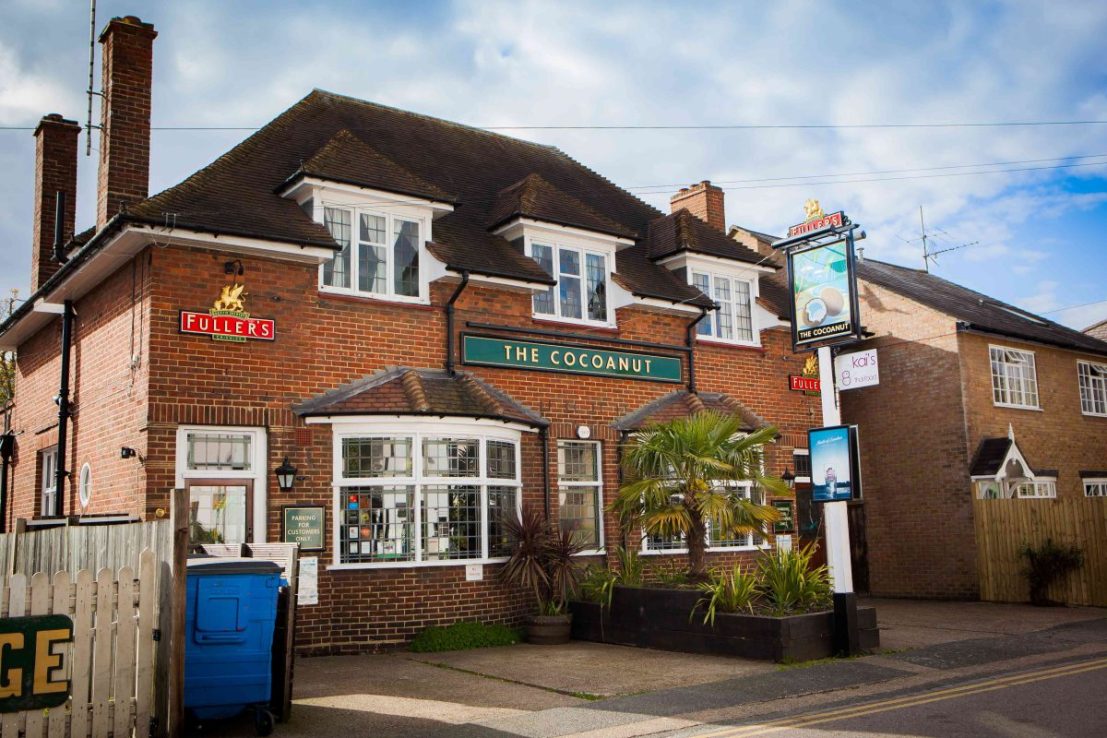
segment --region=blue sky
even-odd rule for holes
[[[153,125],[250,126],[266,122],[316,87],[475,125],[650,125],[923,123],[1048,120],[1107,120],[1107,3],[1074,2],[946,3],[723,2],[673,3],[479,1],[467,2],[169,2],[100,0],[97,28],[113,15],[137,14],[157,26]],[[977,243],[940,256],[934,273],[1080,329],[1107,316],[1103,226],[1107,221],[1107,125],[991,128],[527,131],[512,134],[554,145],[665,211],[676,188],[705,179],[727,184],[727,222],[775,233],[802,219],[802,201],[818,197],[826,209],[844,209],[867,229],[866,256],[920,267],[919,206],[923,206],[935,249]],[[4,0],[0,34],[0,126],[32,126],[48,111],[84,121],[88,31],[88,4],[67,0]],[[0,295],[28,285],[34,143],[30,131],[0,131]],[[176,183],[246,136],[247,132],[153,132],[151,192]],[[78,228],[92,223],[96,156],[81,159]],[[980,174],[977,164],[1026,161],[1000,169],[1082,164],[1071,168]],[[795,180],[777,178],[890,170],[898,174]]]

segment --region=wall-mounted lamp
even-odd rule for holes
[[[795,475],[791,471],[789,467],[781,476],[781,479],[785,482],[789,489],[794,489],[795,483]]]
[[[230,275],[244,275],[244,268],[241,260],[236,259],[225,262],[224,267],[225,274]]]
[[[122,447],[120,450],[120,459],[127,459],[137,457],[137,451],[130,447]]]
[[[276,468],[275,473],[277,478],[279,490],[283,492],[292,491],[296,477],[297,468],[291,465],[286,455],[282,464]]]

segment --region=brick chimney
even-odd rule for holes
[[[111,20],[100,36],[103,64],[101,129],[97,205],[97,229],[102,228],[108,220],[127,206],[143,200],[148,196],[149,174],[152,72],[152,46],[157,34],[152,24],[144,23],[134,15]]]
[[[31,288],[32,292],[49,279],[61,266],[53,257],[57,197],[59,192],[64,194],[65,201],[63,209],[61,243],[66,244],[74,234],[77,178],[78,140],[80,126],[75,121],[67,120],[57,113],[43,116],[34,134],[36,140],[33,236],[33,248],[31,264]]]
[[[675,212],[682,208],[686,208],[694,215],[704,221],[710,226],[725,233],[726,227],[725,222],[724,191],[706,180],[687,188],[683,188],[676,194],[671,197],[671,212]]]

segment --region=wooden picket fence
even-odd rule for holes
[[[1025,499],[973,500],[973,506],[981,600],[1006,602],[1024,602],[1029,600],[1028,582],[1021,572],[1026,560],[1018,553],[1024,545],[1039,546],[1048,539],[1060,546],[1076,545],[1084,551],[1084,565],[1050,588],[1048,595],[1051,599],[1071,605],[1107,606],[1107,497],[1074,497],[1051,499]]]
[[[94,737],[147,735],[155,712],[155,633],[158,627],[157,555],[149,549],[140,552],[137,578],[134,569],[126,565],[116,570],[102,567],[96,574],[86,568],[75,572],[59,571],[51,577],[42,571],[29,577],[19,572],[0,585],[0,617],[58,614],[68,615],[73,619],[73,641],[65,645],[63,664],[71,684],[70,702],[57,708],[3,714],[0,720],[0,736],[15,738],[23,733],[28,738],[51,736]]]

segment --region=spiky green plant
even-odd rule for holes
[[[690,621],[700,607],[705,608],[704,624],[714,625],[716,612],[733,613],[741,611],[753,612],[753,606],[758,594],[758,579],[753,570],[743,570],[742,565],[736,565],[729,571],[713,572],[710,581],[700,584],[699,588],[703,595],[697,602],[690,616]]]
[[[812,544],[787,551],[765,552],[758,561],[758,575],[761,591],[773,615],[780,615],[824,609],[831,607],[832,593],[828,568],[824,565],[812,568],[811,561],[816,549]]]
[[[616,550],[616,556],[619,563],[618,579],[620,584],[631,587],[641,587],[644,574],[644,566],[637,549],[620,546]]]
[[[763,446],[776,438],[776,428],[763,428],[747,434],[741,417],[707,411],[653,426],[634,435],[624,454],[624,466],[628,482],[622,486],[609,509],[616,513],[626,530],[643,529],[646,534],[670,537],[683,536],[687,542],[689,578],[696,582],[707,581],[704,558],[708,525],[724,535],[759,533],[779,515],[773,508],[744,498],[718,483],[728,481],[752,481],[761,489],[780,495],[789,495],[790,491],[782,480],[763,474]]]

